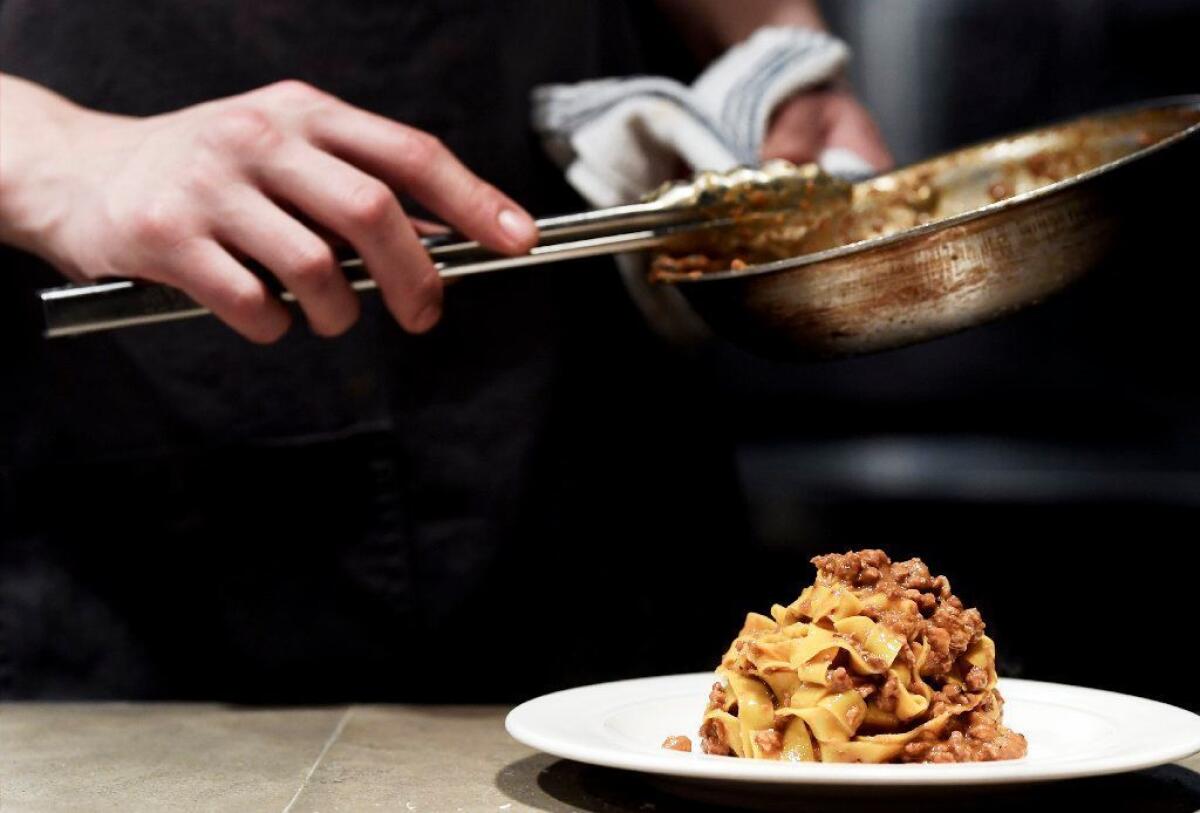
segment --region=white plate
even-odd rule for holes
[[[927,786],[1034,782],[1131,771],[1174,761],[1200,751],[1200,716],[1176,707],[1133,696],[1066,685],[1002,678],[999,687],[1005,699],[1004,723],[1027,737],[1030,749],[1024,759],[984,763],[942,764],[884,764],[784,763],[666,751],[660,745],[668,735],[688,735],[698,749],[697,730],[714,674],[703,673],[638,679],[587,686],[546,695],[518,706],[507,717],[506,730],[518,741],[555,756],[591,764],[667,776],[715,781],[777,785]]]

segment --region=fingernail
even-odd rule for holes
[[[419,312],[414,321],[413,330],[418,333],[426,332],[434,326],[440,318],[442,310],[440,305],[436,303],[432,303]]]
[[[507,208],[500,211],[497,219],[501,228],[513,241],[524,245],[536,239],[535,227],[528,217],[512,209]]]

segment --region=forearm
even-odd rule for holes
[[[824,30],[826,26],[814,0],[658,0],[660,6],[679,28],[682,34],[696,53],[704,58],[714,56],[748,37],[757,29],[766,26],[799,26]]]
[[[0,74],[0,242],[42,253],[42,236],[55,227],[64,207],[51,204],[56,200],[66,204],[54,191],[59,182],[54,169],[74,147],[84,120],[101,115],[86,110],[36,84],[10,75]]]

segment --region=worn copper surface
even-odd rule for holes
[[[851,207],[823,228],[811,231],[790,248],[797,257],[764,264],[755,256],[747,267],[702,274],[659,270],[658,279],[674,284],[714,330],[765,355],[784,357],[831,356],[870,352],[925,340],[976,325],[1043,299],[1099,265],[1118,239],[1160,239],[1145,212],[1174,202],[1167,190],[1191,183],[1200,157],[1200,96],[1159,101],[1052,126],[967,148],[855,185]]]

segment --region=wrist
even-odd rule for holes
[[[806,3],[784,3],[778,5],[771,14],[761,20],[740,39],[744,39],[760,28],[769,27],[792,27],[827,32],[828,28],[819,11],[814,4]]]
[[[821,31],[828,30],[814,0],[691,0],[659,0],[659,4],[674,21],[684,39],[699,58],[706,60],[715,58],[725,51],[748,38],[761,28],[777,26],[804,28]]]
[[[774,2],[764,4],[764,9],[760,14],[745,17],[732,16],[725,21],[712,33],[723,51],[748,39],[757,31],[764,28],[773,27],[801,28],[825,32],[828,28],[814,2]]]
[[[0,96],[3,100],[3,121],[0,125],[0,241],[39,255],[59,266],[66,261],[55,247],[55,236],[60,232],[75,191],[72,187],[69,169],[88,132],[95,133],[94,125],[106,117],[78,106],[64,98],[32,83],[9,76],[0,76]]]

